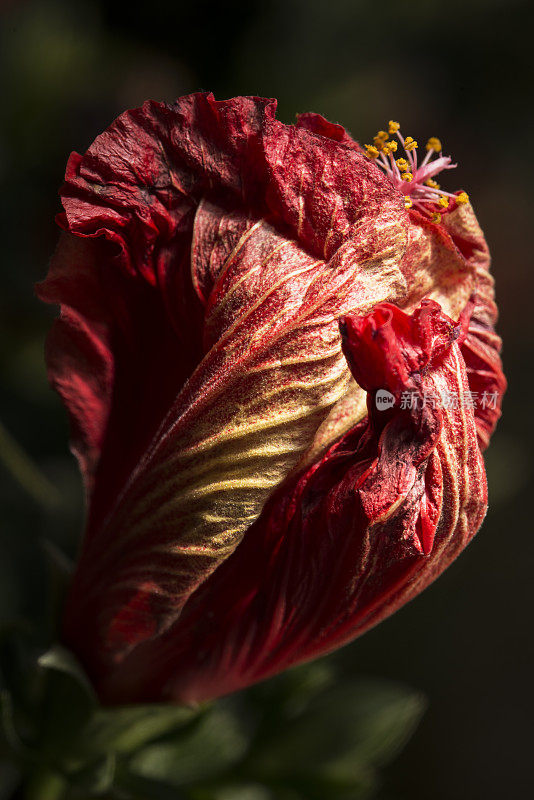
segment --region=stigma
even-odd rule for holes
[[[405,208],[415,208],[437,223],[441,222],[441,215],[449,206],[451,199],[459,204],[467,203],[470,197],[464,192],[457,194],[444,191],[434,179],[440,172],[457,167],[449,156],[443,156],[441,140],[436,137],[430,137],[425,145],[426,153],[423,159],[419,162],[417,152],[419,143],[410,136],[404,138],[400,131],[400,124],[390,119],[387,131],[381,130],[374,136],[372,145],[365,145],[367,156],[381,168],[404,197]]]

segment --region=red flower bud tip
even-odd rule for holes
[[[374,136],[374,145],[365,145],[367,156],[374,161],[386,174],[397,189],[404,195],[406,209],[414,208],[430,218],[437,223],[441,223],[441,214],[436,211],[436,204],[441,212],[449,207],[451,201],[460,204],[467,203],[469,198],[465,192],[453,193],[443,191],[433,177],[445,170],[456,168],[458,164],[452,164],[451,157],[442,155],[442,143],[437,137],[431,137],[426,144],[426,155],[420,164],[417,155],[418,143],[410,136],[404,138],[401,133],[399,123],[392,120],[389,123],[388,132],[380,131]],[[405,153],[405,157],[399,157],[398,141],[389,139],[390,134],[396,136]]]
[[[476,533],[487,506],[482,452],[497,422],[504,388],[488,249],[470,205],[438,191],[431,177],[450,165],[436,139],[429,140],[427,158],[417,167],[415,141],[402,138],[394,121],[367,150],[384,169],[378,171],[343,127],[314,114],[302,114],[294,126],[276,121],[274,101],[249,96],[218,102],[210,94],[194,94],[169,105],[150,102],[119,117],[82,155],[71,155],[62,189],[61,238],[39,296],[62,307],[47,343],[48,375],[70,411],[73,447],[83,472],[88,502],[87,529],[65,610],[63,638],[84,664],[104,702],[198,701],[227,693],[342,645],[399,608],[438,576]],[[392,132],[404,146],[406,159],[400,159]],[[417,213],[404,211],[407,196]]]

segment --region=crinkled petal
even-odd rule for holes
[[[452,240],[469,265],[474,269],[477,279],[474,306],[467,335],[462,345],[462,352],[466,365],[470,388],[472,393],[479,441],[482,451],[487,447],[491,436],[501,415],[502,401],[507,385],[503,372],[500,355],[502,342],[495,330],[498,314],[494,298],[494,280],[489,271],[490,263],[489,251],[483,234],[470,204],[464,204],[456,207],[451,213],[444,216],[444,224]]]
[[[408,220],[396,191],[354,147],[274,120],[274,102],[251,97],[218,103],[209,95],[192,95],[170,106],[150,102],[121,116],[82,156],[72,155],[62,192],[65,214],[60,220],[66,230],[40,294],[46,300],[62,304],[65,336],[49,355],[50,372],[70,411],[78,454],[84,466],[90,505],[88,529],[67,609],[65,636],[95,672],[121,660],[133,648],[171,625],[192,593],[231,555],[271,494],[290,472],[329,446],[340,429],[330,416],[331,411],[345,430],[362,415],[361,403],[350,404],[355,385],[342,353],[337,318],[405,295],[408,287],[399,267],[406,243]],[[78,329],[88,332],[91,347],[79,341]]]
[[[232,556],[190,599],[177,623],[163,636],[133,652],[99,687],[104,697],[150,700],[162,695],[190,703],[232,691],[292,665],[337,648],[396,610],[434,580],[467,544],[481,524],[486,508],[486,482],[473,413],[465,399],[469,386],[460,346],[466,333],[471,305],[458,323],[447,317],[433,301],[426,301],[410,316],[389,304],[379,305],[369,314],[344,320],[344,351],[357,381],[368,392],[369,414],[303,474],[282,486]],[[377,389],[388,389],[397,400],[392,408],[379,412],[374,401]],[[454,408],[442,408],[422,400],[448,392],[460,399]],[[412,408],[402,408],[402,393],[411,392],[417,401]]]
[[[304,128],[316,134],[333,140],[339,142],[360,153],[365,154],[364,150],[359,143],[355,141],[342,125],[330,122],[318,113],[308,112],[297,115],[297,121],[296,126],[300,128]]]

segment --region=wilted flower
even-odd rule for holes
[[[399,191],[406,165],[383,131],[365,153],[342,128],[314,114],[303,114],[292,127],[275,120],[275,102],[250,96],[217,103],[211,95],[195,94],[168,105],[151,102],[118,118],[83,155],[71,155],[63,188],[62,237],[39,296],[62,307],[48,342],[49,375],[71,414],[73,448],[79,459],[87,491],[88,519],[82,552],[66,608],[63,637],[83,661],[104,701],[202,700],[228,692],[340,646],[397,609],[440,574],[477,531],[486,510],[486,482],[480,448],[486,446],[498,418],[503,385],[487,247],[465,193],[440,194],[421,180],[432,180],[438,169],[412,161],[413,139],[403,139],[412,191]],[[442,145],[433,137],[427,150],[432,155]]]

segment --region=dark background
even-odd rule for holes
[[[422,140],[437,134],[460,167],[447,178],[447,188],[468,190],[492,250],[501,316],[499,329],[505,343],[504,360],[510,387],[504,404],[504,416],[487,455],[491,507],[481,532],[462,557],[424,595],[338,655],[345,669],[403,681],[426,692],[430,705],[418,732],[399,759],[387,770],[383,798],[400,800],[488,800],[526,796],[531,781],[533,648],[531,491],[534,385],[532,367],[534,276],[530,235],[534,229],[532,171],[532,38],[527,2],[504,0],[421,0],[372,3],[359,0],[241,0],[217,3],[156,0],[126,3],[98,1],[0,0],[0,203],[0,618],[29,615],[38,620],[43,611],[41,538],[49,537],[74,554],[81,526],[82,495],[76,467],[67,450],[67,424],[58,400],[47,387],[42,345],[52,314],[34,299],[32,285],[45,274],[56,239],[57,191],[70,150],[82,151],[124,108],[138,106],[147,98],[170,101],[190,91],[209,89],[220,99],[244,93],[278,97],[280,118],[289,123],[297,112],[313,110],[345,125],[360,140],[366,141],[391,118],[401,120],[404,132]],[[19,444],[46,477],[37,479]],[[0,797],[8,797],[7,779]]]

